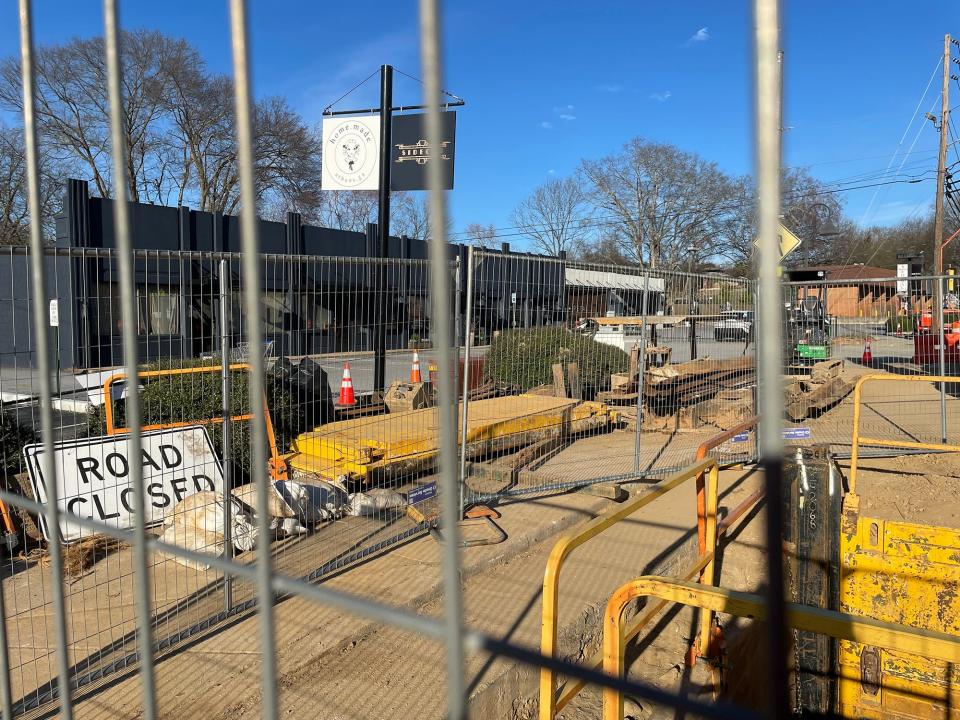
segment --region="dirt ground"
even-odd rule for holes
[[[951,528],[960,528],[960,453],[938,453],[921,455],[907,455],[891,458],[866,458],[859,463],[857,492],[861,499],[861,514],[881,519],[918,523]],[[850,464],[849,460],[839,462],[845,476],[849,476]]]
[[[526,532],[531,540],[515,557],[489,561],[500,569],[465,587],[470,623],[496,633],[504,619],[490,609],[510,609],[515,618],[514,635],[533,647],[539,625],[538,579],[529,589],[516,578],[542,577],[543,559],[528,549],[552,533],[555,523],[592,516],[597,502],[573,495],[514,501],[504,507],[514,538]],[[320,665],[336,669],[344,652],[356,676],[325,680],[325,688],[341,700],[363,685],[359,672],[375,673],[386,647],[412,645],[410,636],[378,629],[375,640],[350,641],[354,627],[334,612],[304,611],[299,602],[288,601],[277,613],[284,618],[281,669],[290,708],[309,701],[312,675]],[[960,527],[960,452],[861,459],[858,486],[863,515],[954,528]],[[84,575],[67,582],[67,606],[73,661],[94,674],[135,652],[132,565],[128,548],[112,553]],[[14,696],[25,699],[56,673],[48,570],[16,561],[5,568],[2,588],[7,611]],[[171,717],[189,707],[188,695],[170,694],[178,667],[216,679],[211,685],[238,695],[230,716],[255,715],[258,660],[255,619],[240,618],[234,635],[228,630],[188,646],[159,664],[166,683],[163,704]],[[334,578],[331,583],[379,600],[387,599],[429,614],[440,614],[440,603],[425,589],[437,583],[439,563],[433,541],[425,538],[401,545],[386,555]],[[872,383],[864,394],[860,431],[873,437],[931,442],[940,440],[940,393],[934,384],[891,380]],[[223,579],[218,573],[193,571],[160,556],[152,558],[151,577],[157,638],[177,637],[223,608]],[[517,486],[521,491],[547,479],[558,483],[634,473],[637,436],[632,431],[618,430],[582,438],[541,462],[536,472],[519,476]],[[619,537],[578,571],[584,590],[581,613],[592,621],[595,599],[585,591],[617,586],[599,570],[623,569],[617,580],[653,566],[658,552],[690,539],[673,516],[654,513],[642,519],[644,536]],[[276,546],[276,568],[294,577],[337,563],[359,548],[387,540],[411,527],[407,518],[386,525],[356,518],[330,525],[305,539]],[[691,637],[688,614],[675,614],[633,666],[630,674],[672,689],[695,682],[676,662]],[[731,589],[757,591],[765,572],[761,515],[752,512],[732,528],[729,549],[722,562],[720,584]],[[640,470],[663,471],[690,463],[699,444],[719,431],[706,426],[694,431],[640,434]],[[395,674],[383,676],[366,700],[384,703],[393,696],[389,684],[415,695],[424,675],[442,684],[441,649],[418,638],[424,657],[414,671],[395,662]],[[812,431],[800,444],[826,443],[842,454],[848,452],[853,428],[852,395],[824,414],[797,424]],[[117,683],[118,690],[88,699],[87,717],[127,718],[136,714],[136,682],[129,679]],[[598,717],[599,693],[586,692],[561,715],[568,720]],[[949,391],[946,397],[948,441],[960,444],[960,399]],[[747,484],[732,489],[723,504],[729,509],[750,492]],[[752,452],[752,437],[745,442],[730,442],[721,449],[728,453]],[[239,604],[253,597],[252,587],[238,582],[234,600]],[[653,709],[635,706],[633,717],[657,717]],[[341,717],[355,717],[356,701],[345,702]],[[490,668],[470,666],[479,685]],[[408,706],[428,710],[426,695]],[[335,633],[323,628],[334,621],[346,623]],[[850,460],[839,460],[842,471],[849,476]],[[870,370],[854,366],[849,371],[859,375]],[[676,507],[690,505],[686,497]]]

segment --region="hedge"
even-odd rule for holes
[[[22,470],[24,466],[22,458],[22,448],[27,445],[38,441],[38,435],[33,429],[19,424],[14,413],[4,413],[0,418],[0,456],[4,477],[11,477]]]
[[[611,374],[628,371],[629,367],[629,356],[623,350],[598,342],[587,336],[575,334],[561,328],[541,327],[537,328],[506,330],[493,339],[485,360],[484,373],[485,379],[516,384],[524,390],[553,382],[552,366],[557,363],[565,364],[577,362],[585,397],[592,397],[596,392],[609,387]]]
[[[221,417],[221,373],[215,372],[170,375],[140,380],[144,390],[140,393],[142,425],[150,425]],[[279,451],[284,452],[292,439],[305,429],[307,414],[298,410],[289,388],[268,372],[266,379],[266,393]],[[251,467],[249,421],[232,423],[231,442],[235,482],[244,480],[250,476]],[[249,373],[245,371],[236,371],[231,374],[231,415],[241,415],[250,413],[248,398]],[[141,367],[144,371],[160,369],[215,366],[216,362],[200,360],[178,360],[154,363]],[[105,413],[103,407],[96,407],[88,418],[88,434],[92,436],[106,434]],[[222,423],[211,423],[206,426],[218,455],[222,457]],[[123,400],[115,403],[115,423],[119,426],[126,426]]]

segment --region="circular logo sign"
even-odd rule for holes
[[[347,187],[356,187],[364,184],[377,170],[377,139],[373,131],[366,124],[355,119],[351,119],[337,123],[328,136],[324,160],[328,163],[328,171],[338,184]]]

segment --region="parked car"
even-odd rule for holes
[[[714,340],[737,340],[752,341],[754,334],[754,310],[738,310],[736,311],[724,311],[720,313],[720,318],[714,325]]]

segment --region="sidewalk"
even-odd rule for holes
[[[276,605],[276,643],[282,718],[442,718],[445,706],[445,669],[442,645],[295,598]],[[526,501],[502,507],[500,524],[509,536],[503,544],[468,549],[463,552],[464,621],[468,626],[532,649],[539,649],[541,617],[541,586],[547,557],[560,532],[615,506],[612,502],[581,493]],[[564,568],[561,581],[559,648],[570,659],[589,657],[599,637],[599,614],[611,591],[631,577],[647,573],[673,574],[689,564],[695,551],[694,486],[692,481],[573,553]],[[259,641],[257,617],[249,617],[156,663],[159,717],[250,718],[259,716]],[[437,617],[442,615],[439,545],[425,537],[329,580],[328,585]],[[524,718],[536,704],[536,670],[504,660],[473,656],[467,658],[467,679],[471,697],[471,716],[478,718]],[[137,718],[141,689],[134,674],[77,705],[79,718]],[[721,475],[722,506],[733,507],[759,484],[758,475],[729,470]],[[642,494],[648,486],[637,484],[628,489]]]

